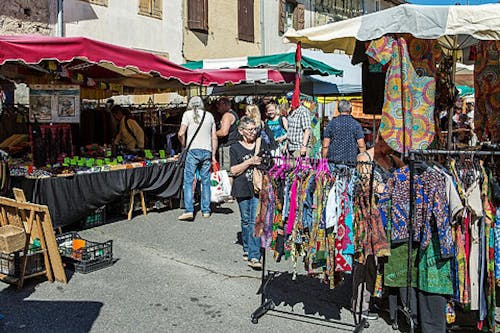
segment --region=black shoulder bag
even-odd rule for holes
[[[199,131],[204,121],[206,113],[206,111],[204,111],[201,121],[196,130],[188,145],[182,151],[179,155],[177,162],[176,161],[177,166],[182,167],[184,167],[186,158],[187,157],[187,153],[189,150],[191,145]]]

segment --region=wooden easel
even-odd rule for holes
[[[47,206],[34,204],[10,199],[4,197],[0,197],[0,226],[11,224],[23,228],[27,234],[26,241],[22,257],[19,277],[14,277],[3,274],[0,274],[0,280],[13,284],[17,284],[17,288],[22,288],[25,279],[41,275],[45,275],[50,282],[56,280],[60,282],[67,283],[67,279],[65,274],[54,233],[49,211]],[[35,237],[39,239],[44,258],[45,270],[26,276],[25,276],[27,255],[30,243]],[[14,191],[16,198],[25,201],[24,193],[20,190]]]

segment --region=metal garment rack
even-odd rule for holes
[[[410,326],[410,333],[413,333],[415,329],[415,324],[411,317],[412,312],[410,299],[412,274],[412,258],[413,232],[414,234],[413,225],[413,220],[415,213],[414,181],[415,165],[415,155],[426,155],[433,156],[437,155],[462,156],[500,156],[500,151],[493,151],[473,150],[469,151],[447,150],[431,150],[412,150],[408,151],[409,159],[409,179],[410,177],[409,189],[410,193],[409,198],[409,210],[408,233],[408,252],[407,269],[406,304],[398,308],[405,316]]]
[[[273,311],[281,314],[285,314],[311,320],[344,326],[351,327],[355,333],[362,332],[364,328],[368,328],[369,326],[367,319],[362,317],[361,310],[356,317],[356,310],[353,311],[353,323],[349,323],[339,320],[335,320],[319,318],[275,309],[275,305],[272,299],[267,297],[267,291],[270,283],[278,272],[268,270],[266,275],[266,249],[261,247],[262,263],[261,286],[259,290],[261,294],[261,304],[251,315],[251,322],[257,324],[259,319],[269,311]],[[371,170],[372,170],[371,178],[373,178],[373,162],[358,162],[354,163],[349,161],[327,161],[330,163],[338,164],[355,168],[357,164],[368,165],[372,166]],[[362,283],[361,298],[364,292],[365,283]],[[296,160],[296,158],[287,157],[286,161]],[[370,187],[373,187],[373,179],[370,179]],[[362,308],[362,298],[359,302],[359,307]],[[319,159],[307,159],[310,161],[318,160]],[[358,296],[356,295],[356,301]],[[358,292],[357,287],[356,290]]]

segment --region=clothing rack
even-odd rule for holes
[[[260,318],[270,311],[299,317],[316,321],[319,321],[353,328],[351,332],[362,332],[364,328],[368,328],[369,324],[366,318],[362,318],[362,311],[359,310],[358,319],[356,315],[356,309],[353,310],[353,323],[348,323],[340,320],[324,319],[275,309],[275,305],[272,299],[267,297],[267,291],[270,283],[279,272],[268,270],[266,275],[266,248],[261,248],[262,263],[261,286],[259,290],[261,294],[261,304],[251,315],[251,322],[257,325],[259,318]],[[350,167],[354,169],[358,165],[371,165],[371,177],[373,177],[374,163],[373,161],[368,162],[360,161],[355,162],[343,160],[327,160],[327,162]],[[275,161],[282,162],[284,158],[284,162],[296,162],[300,161],[312,163],[318,162],[326,159],[321,159],[305,157],[299,157],[286,156],[282,157],[274,157]],[[361,298],[364,293],[364,283],[362,283]],[[360,309],[362,306],[362,298],[359,302]],[[370,186],[374,185],[371,178],[370,182]],[[356,305],[358,294],[352,296],[356,298]],[[354,276],[353,278],[353,285],[354,283]]]
[[[409,156],[409,176],[410,180],[409,185],[409,210],[408,233],[408,250],[407,271],[406,302],[400,310],[406,317],[410,325],[410,333],[413,333],[415,329],[415,324],[411,317],[412,312],[410,298],[412,274],[412,260],[413,232],[414,234],[413,225],[413,219],[415,215],[415,206],[414,187],[415,159],[415,155],[437,155],[474,156],[500,156],[500,151],[469,150],[465,151],[451,150],[436,150],[430,149],[428,150],[410,150],[407,152]]]

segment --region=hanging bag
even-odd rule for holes
[[[185,164],[185,159],[186,161],[187,154],[191,146],[191,145],[199,131],[204,121],[206,113],[206,111],[204,111],[203,114],[201,121],[196,130],[188,145],[187,145],[185,149],[183,149],[179,155],[176,165],[183,168]]]
[[[262,171],[260,170],[256,167],[254,167],[253,170],[253,182],[254,192],[255,194],[259,194],[262,188],[262,184],[263,178]],[[260,136],[256,141],[255,150],[254,156],[258,156],[261,144],[261,140]]]
[[[220,170],[220,166],[218,162],[215,162],[212,167],[212,171],[210,174],[210,182],[211,198],[211,202],[215,203],[219,203],[223,202],[229,198],[231,194],[231,184],[226,170]]]

